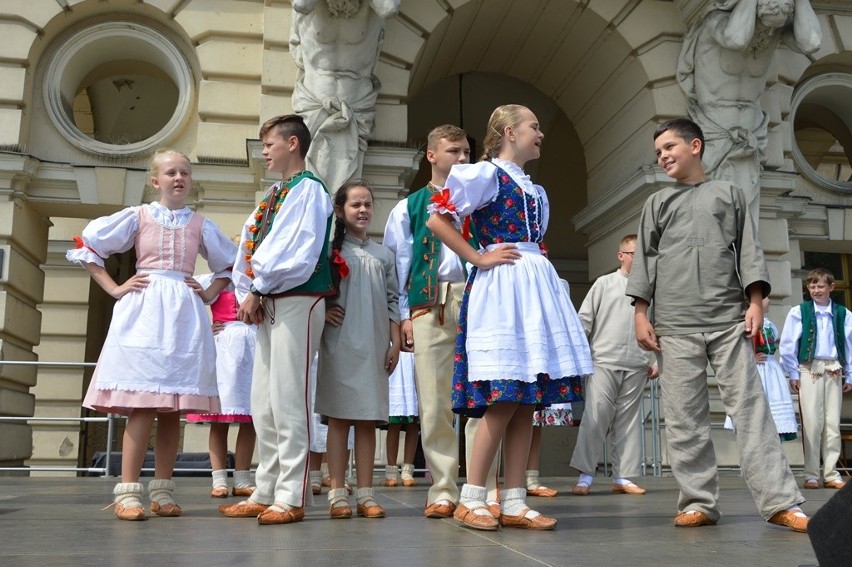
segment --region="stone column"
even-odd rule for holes
[[[7,156],[0,165],[0,283],[0,360],[21,361],[33,361],[38,358],[33,349],[40,341],[41,315],[36,306],[43,300],[44,276],[40,266],[46,259],[49,220],[38,212],[23,196],[23,191],[30,179],[32,161],[20,156]],[[36,366],[13,366],[0,364],[0,416],[30,417],[34,414],[34,396],[29,391],[36,384],[37,370]],[[0,466],[20,466],[32,455],[32,428],[24,422],[0,422]]]

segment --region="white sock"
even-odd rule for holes
[[[373,497],[374,492],[372,487],[360,487],[355,490],[356,500],[358,504],[365,505],[370,502],[376,503]],[[341,490],[345,490],[345,488]]]
[[[478,486],[465,483],[462,487],[459,500],[460,504],[464,504],[467,508],[473,510],[474,514],[479,515],[490,515],[490,512],[487,508],[485,501],[487,494],[487,489],[482,486]]]
[[[593,482],[594,478],[592,475],[584,474],[586,473],[581,473],[581,474],[577,483],[577,484],[582,485],[591,486]]]
[[[250,479],[250,471],[246,470],[235,470],[234,473],[234,486],[240,488],[245,488],[253,486]]]
[[[118,504],[125,507],[142,507],[141,499],[143,491],[143,484],[136,482],[138,483],[117,483],[113,490],[115,504]]]
[[[525,475],[526,487],[528,489],[532,489],[536,488],[540,486],[539,475],[539,470],[527,470]]]
[[[349,505],[348,498],[348,491],[344,488],[339,488],[328,491],[328,499],[330,507],[335,508],[340,507],[344,507]]]
[[[213,488],[217,488],[222,487],[227,488],[227,470],[222,469],[212,471],[212,484]]]
[[[613,480],[613,484],[616,485],[629,485],[633,483],[628,479],[624,478],[623,478],[617,478]]]
[[[175,488],[175,483],[170,479],[154,479],[149,482],[148,487],[149,497],[151,501],[156,502],[162,506],[168,504],[174,504],[173,495]]]
[[[401,476],[402,480],[413,480],[414,464],[403,464],[401,471]]]
[[[501,513],[510,516],[519,516],[527,510],[525,517],[533,518],[541,514],[528,509],[525,499],[526,495],[526,488],[513,488],[502,490],[501,507]]]
[[[321,484],[322,476],[322,472],[319,470],[311,470],[310,473],[310,484],[319,486]]]

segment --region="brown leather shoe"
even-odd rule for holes
[[[321,494],[322,489],[321,484],[311,484],[311,490],[313,495],[317,495]]]
[[[395,478],[386,478],[383,482],[383,486],[390,487],[395,487],[399,484],[397,479]]]
[[[499,519],[501,510],[500,511],[500,506],[499,502],[494,502],[492,503],[486,503],[487,506],[493,518]]]
[[[283,510],[276,507],[270,506],[256,517],[259,525],[275,525],[299,522],[304,519],[304,508],[292,508]]]
[[[229,492],[227,487],[214,487],[210,492],[211,497],[216,498],[224,498],[228,497]]]
[[[783,510],[774,514],[768,521],[769,523],[787,527],[796,532],[806,533],[808,529],[809,518],[804,515],[797,515],[796,511]]]
[[[151,512],[160,517],[179,517],[182,513],[180,506],[175,503],[167,503],[162,505],[155,501],[152,501],[150,506]]]
[[[373,500],[371,499],[366,501],[366,504],[357,504],[357,515],[362,517],[371,518],[385,518],[385,512],[383,508]]]
[[[803,484],[803,488],[806,489],[818,489],[819,487],[819,483],[817,479],[807,479]]]
[[[403,479],[401,484],[405,487],[413,487],[417,486],[417,483],[415,479],[411,478],[412,479]]]
[[[450,502],[437,502],[425,507],[424,514],[426,518],[440,519],[452,517],[456,509],[456,505]]]
[[[519,515],[515,516],[501,514],[499,520],[500,525],[504,527],[537,530],[553,530],[557,523],[557,519],[540,514],[532,519],[525,516],[531,510],[525,507]]]
[[[557,496],[558,492],[554,489],[540,485],[534,488],[527,488],[525,493],[529,496],[542,497],[553,497]]]
[[[142,521],[147,520],[146,514],[143,506],[123,506],[120,504],[114,504],[114,512],[117,519],[129,521]]]
[[[231,504],[221,505],[218,507],[218,511],[225,516],[239,518],[255,518],[269,507],[269,505],[257,503],[249,499],[237,503]]]
[[[833,489],[842,489],[846,484],[843,480],[839,480],[829,481],[824,483],[824,488]]]
[[[499,522],[490,513],[485,515],[481,514],[476,514],[474,510],[482,507],[471,509],[460,503],[455,509],[453,514],[454,518],[458,520],[468,527],[479,530],[490,531],[496,531],[499,526]]]
[[[348,519],[352,517],[352,508],[348,504],[341,506],[329,506],[329,515],[331,519]]]
[[[588,496],[590,489],[590,485],[582,485],[578,483],[571,490],[572,494],[580,496]]]
[[[233,496],[244,497],[248,497],[252,495],[255,491],[256,487],[252,486],[242,487],[232,486],[232,492]]]
[[[675,527],[698,527],[708,525],[715,525],[717,522],[708,518],[708,517],[704,512],[696,511],[691,513],[685,512],[677,514],[674,520]]]
[[[612,484],[612,492],[620,494],[641,495],[646,494],[646,490],[633,483],[627,484]]]

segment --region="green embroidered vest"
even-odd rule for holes
[[[813,300],[801,303],[800,308],[802,320],[802,333],[799,343],[798,362],[807,364],[813,360],[816,347],[816,316]],[[842,306],[832,302],[832,318],[834,333],[834,341],[840,363],[845,364],[846,359],[844,330],[846,309]]]
[[[413,242],[411,265],[408,282],[408,289],[409,305],[411,309],[429,307],[437,304],[439,287],[437,276],[440,258],[442,242],[425,226],[429,216],[427,209],[433,192],[426,186],[410,194],[407,199],[407,205]],[[475,248],[479,247],[476,237],[472,236],[468,242]]]
[[[272,294],[273,297],[279,297],[297,295],[304,295],[325,296],[334,295],[335,291],[332,280],[329,258],[330,237],[333,215],[329,215],[326,224],[325,234],[323,236],[323,246],[316,266],[308,281],[296,287],[279,294]],[[328,190],[323,182],[310,172],[304,171],[292,180],[290,185],[295,186],[305,179],[310,179],[320,184],[326,194],[329,195]]]

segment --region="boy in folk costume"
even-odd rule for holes
[[[220,513],[232,517],[256,517],[259,524],[282,524],[302,521],[307,497],[310,402],[308,394],[311,360],[318,348],[325,318],[324,297],[334,292],[327,253],[333,208],[328,192],[322,182],[305,169],[305,156],[310,144],[310,134],[301,117],[293,114],[272,118],[262,125],[260,132],[268,171],[280,174],[283,180],[272,187],[245,224],[233,273],[236,290],[241,303],[238,316],[245,323],[258,325],[251,403],[258,443],[257,489],[249,499],[236,504],[219,506]]]
[[[788,314],[781,335],[780,347],[781,365],[790,380],[791,388],[798,393],[801,411],[804,449],[804,489],[817,489],[822,475],[824,488],[841,489],[845,484],[836,468],[840,455],[841,443],[839,426],[843,394],[852,390],[852,316],[846,308],[831,301],[830,294],[834,287],[834,278],[832,272],[819,267],[808,274],[806,283],[811,299],[792,308]],[[820,455],[822,451],[823,466],[820,472]]]

